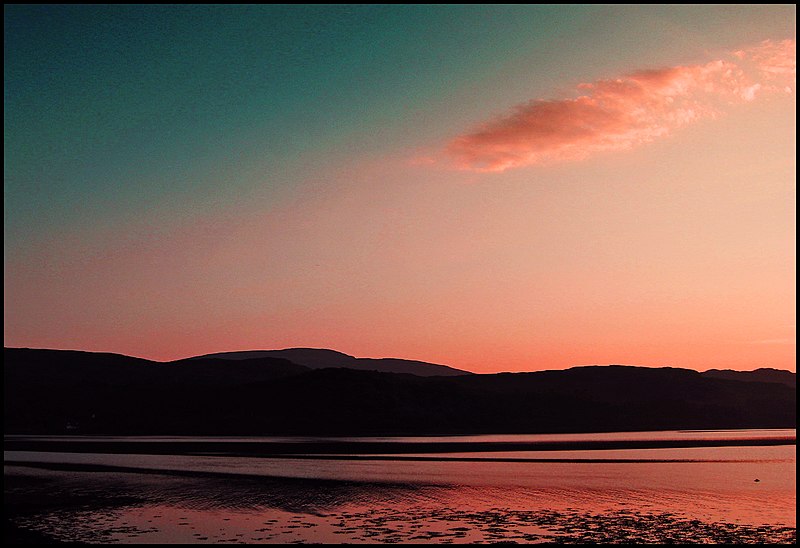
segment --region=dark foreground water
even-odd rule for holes
[[[796,542],[796,432],[786,431],[690,432],[549,436],[501,436],[450,438],[386,438],[382,450],[397,444],[398,453],[328,454],[318,452],[330,440],[290,439],[309,451],[265,457],[221,455],[220,445],[233,440],[204,438],[102,438],[103,442],[132,442],[168,447],[181,454],[87,453],[85,444],[99,438],[69,438],[66,451],[5,450],[4,455],[4,507],[7,534],[19,540],[54,540],[88,542],[354,542],[740,542]],[[555,441],[572,442],[643,440],[694,440],[701,446],[651,449],[609,449],[502,451],[502,443]],[[455,440],[461,453],[409,452],[420,442],[435,442],[437,450]],[[722,440],[741,440],[742,444],[771,438],[773,445],[706,447]],[[192,442],[192,450],[206,441],[216,454],[186,454],[180,444]],[[491,451],[462,451],[471,445]],[[256,441],[283,442],[287,439],[263,438]],[[6,446],[14,447],[14,438],[6,437]],[[53,438],[25,438],[28,442]]]

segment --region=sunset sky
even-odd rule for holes
[[[361,357],[404,357],[481,372],[561,369],[580,364],[622,364],[751,370],[762,366],[795,370],[796,7],[774,6],[357,6],[5,6],[4,11],[4,345],[114,352],[161,360],[222,351],[300,347],[330,348]]]

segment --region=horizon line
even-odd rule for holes
[[[63,352],[78,352],[96,354],[109,354],[164,364],[193,358],[210,357],[219,354],[228,354],[250,352],[271,352],[291,350],[320,350],[334,352],[356,359],[392,359],[429,364],[467,372],[476,375],[531,373],[550,371],[563,371],[576,368],[589,367],[632,367],[656,369],[680,369],[702,373],[713,371],[753,372],[761,370],[783,371],[796,375],[796,371],[787,369],[780,369],[773,367],[758,367],[748,370],[713,367],[703,370],[666,364],[662,365],[629,364],[621,363],[606,363],[573,364],[564,368],[508,371],[498,371],[479,373],[448,365],[411,358],[385,357],[360,357],[330,348],[310,347],[291,347],[276,349],[258,349],[221,351],[195,355],[169,360],[156,360],[139,356],[107,351],[54,348],[4,346],[4,350],[39,350]]]

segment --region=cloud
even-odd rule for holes
[[[458,169],[486,172],[500,172],[508,169],[557,161],[580,160],[599,152],[627,150],[667,135],[698,120],[720,115],[728,105],[749,102],[767,93],[795,91],[795,40],[776,42],[767,40],[754,47],[733,52],[725,59],[714,60],[705,64],[638,71],[620,78],[580,84],[577,88],[580,94],[577,98],[550,100],[533,100],[515,107],[510,113],[482,124],[474,130],[454,138],[446,147],[446,154]]]
[[[795,78],[796,73],[796,42],[792,40],[786,40],[779,42],[767,40],[757,46],[744,50],[734,52],[735,57],[742,60],[753,62],[760,72],[770,80],[785,77]]]

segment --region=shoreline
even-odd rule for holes
[[[701,440],[685,439],[643,440],[528,441],[520,442],[453,442],[335,441],[330,440],[318,441],[164,441],[144,440],[138,441],[112,440],[106,441],[81,439],[71,440],[44,440],[4,438],[4,451],[26,451],[79,453],[174,455],[194,455],[270,457],[306,455],[328,455],[332,457],[338,455],[385,455],[496,452],[605,450],[626,449],[668,449],[707,447],[742,447],[796,445],[796,436],[777,436],[747,439],[723,439]]]

